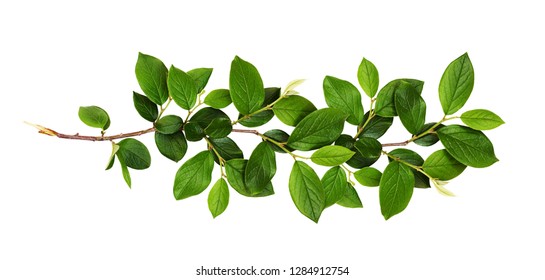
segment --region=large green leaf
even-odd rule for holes
[[[410,133],[415,134],[421,130],[425,123],[426,109],[426,105],[424,100],[416,90],[413,86],[407,83],[403,83],[398,87],[398,91],[395,95],[395,102],[396,110],[403,125]]]
[[[370,98],[374,97],[377,92],[379,84],[379,74],[377,69],[373,63],[365,58],[363,58],[359,66],[357,75],[359,83],[361,87],[364,91]]]
[[[242,159],[236,158],[238,159],[232,159],[227,161],[225,167],[227,179],[230,185],[240,194],[249,197],[261,197],[268,196],[274,194],[272,183],[270,182],[261,193],[253,195],[252,194],[249,189],[246,185],[244,180],[244,176],[248,160]]]
[[[376,162],[381,156],[382,146],[380,142],[373,138],[367,137],[362,137],[354,143],[354,146],[358,152],[361,157],[358,159],[361,163],[362,167],[365,166],[370,166]]]
[[[253,114],[247,118],[243,118],[243,114],[239,114],[240,124],[247,127],[257,127],[265,124],[271,120],[274,116],[273,111],[269,109],[258,113]],[[263,108],[269,105],[275,101],[280,97],[280,88],[275,87],[271,88],[265,88],[265,99],[263,104],[261,108]]]
[[[213,169],[214,163],[211,153],[208,151],[202,151],[184,163],[179,169],[176,174],[173,191],[175,198],[178,200],[184,199],[202,193],[207,188],[211,181],[211,174]]]
[[[380,180],[382,176],[381,172],[375,168],[371,167],[364,167],[354,173],[354,176],[359,183],[364,186],[372,187],[379,186]]]
[[[498,161],[495,155],[493,146],[490,140],[480,131],[468,127],[457,125],[449,125],[438,130],[437,133],[442,143],[448,152],[457,160],[463,164],[468,166],[480,168],[487,167]]]
[[[97,106],[82,106],[79,108],[78,115],[82,122],[91,127],[98,128],[105,130],[110,126],[110,120],[109,116],[106,111],[101,108]]]
[[[263,82],[257,69],[253,65],[237,56],[236,56],[232,62],[231,66],[229,82],[230,95],[234,105],[241,114],[247,115],[259,109],[264,102],[265,96]]]
[[[210,142],[221,157],[226,161],[237,158],[243,158],[243,152],[233,140],[228,137],[222,138],[213,138],[209,139]],[[213,153],[214,161],[219,164],[219,161],[214,153]]]
[[[319,177],[312,168],[305,163],[300,161],[295,161],[290,174],[289,183],[289,190],[293,201],[299,211],[307,217],[317,223],[325,206],[325,192]]]
[[[377,96],[376,101],[375,110],[377,115],[384,117],[390,117],[397,116],[395,105],[395,96],[398,91],[403,91],[408,89],[407,85],[411,85],[415,88],[418,93],[421,94],[423,87],[424,82],[419,80],[411,79],[397,79],[390,82],[383,87],[379,92]],[[405,87],[399,87],[402,85],[406,85]]]
[[[356,87],[347,81],[330,76],[325,76],[323,83],[323,87],[325,99],[329,107],[338,109],[349,115],[348,116],[347,121],[353,125],[357,125],[361,124],[364,113],[360,93]]]
[[[277,118],[286,125],[295,126],[303,119],[309,114],[317,110],[313,103],[307,99],[301,96],[296,95],[292,95],[284,98],[278,102],[273,106],[273,111]]]
[[[141,53],[139,53],[137,62],[135,68],[135,72],[138,83],[146,96],[153,102],[158,105],[165,103],[169,95],[167,84],[168,69],[163,63],[162,61],[152,56]]]
[[[355,153],[349,149],[341,146],[324,146],[316,151],[312,154],[311,159],[314,163],[325,166],[336,166],[340,165],[350,159]]]
[[[341,167],[337,166],[328,170],[324,175],[321,180],[322,185],[324,189],[325,195],[325,207],[331,206],[339,201],[343,196],[346,190],[347,181],[345,171]]]
[[[189,121],[184,125],[183,130],[185,132],[186,138],[189,141],[194,141],[192,142],[200,141],[205,136],[204,129],[197,123],[196,123]]]
[[[163,134],[173,134],[181,130],[183,124],[183,120],[178,116],[174,115],[168,115],[163,117],[156,122],[155,127],[157,131]]]
[[[429,175],[435,178],[442,180],[450,180],[458,176],[465,170],[466,166],[458,161],[453,157],[444,149],[433,152],[424,162],[422,167],[425,172]]]
[[[189,121],[192,123],[198,124],[203,130],[207,128],[212,122],[215,119],[229,119],[228,115],[221,110],[212,108],[210,107],[205,107],[196,112],[190,119]]]
[[[411,168],[397,161],[391,161],[385,169],[380,181],[379,190],[379,197],[382,214],[386,220],[403,211],[407,206],[412,196],[414,183],[414,176]]]
[[[226,181],[221,177],[213,186],[209,192],[208,201],[208,206],[211,213],[214,218],[218,216],[224,212],[228,205],[229,201],[229,190]]]
[[[187,73],[194,81],[196,86],[197,92],[200,93],[205,87],[212,73],[213,69],[211,68],[198,68],[188,71]]]
[[[363,205],[355,188],[349,183],[345,183],[345,191],[343,197],[338,201],[337,202],[338,205],[349,208],[363,208]]]
[[[168,75],[168,87],[170,95],[176,104],[182,108],[188,110],[192,108],[195,104],[197,99],[198,94],[196,84],[192,77],[180,69],[179,69],[171,65]]]
[[[204,100],[204,103],[209,106],[216,109],[221,109],[226,107],[232,103],[231,97],[228,89],[216,89],[207,94],[207,95]]]
[[[183,132],[179,131],[173,134],[164,134],[157,132],[155,134],[155,142],[157,147],[161,154],[170,159],[176,162],[180,161],[184,156],[187,150],[187,142],[184,136]]]
[[[143,95],[133,92],[133,102],[136,109],[140,116],[141,116],[146,120],[153,122],[157,119],[158,115],[158,109],[156,104],[152,102],[149,98]]]
[[[231,119],[220,117],[220,118],[216,118],[212,120],[208,126],[204,129],[205,134],[209,136],[211,138],[223,138],[227,136],[231,133],[232,129]]]
[[[359,137],[369,137],[377,139],[386,133],[392,124],[393,122],[393,117],[383,117],[376,115],[367,123]],[[368,111],[364,116],[362,124],[366,122],[369,115]]]
[[[442,76],[439,86],[439,98],[445,115],[455,114],[467,101],[472,91],[474,84],[474,72],[472,64],[467,52],[449,64]]]
[[[399,148],[389,152],[390,155],[410,164],[414,165],[419,167],[423,165],[424,159],[417,153],[411,150],[403,148]],[[415,179],[415,183],[414,187],[421,188],[430,188],[430,181],[428,177],[420,172],[414,169],[412,169]],[[393,160],[389,157],[389,161]]]
[[[133,169],[141,170],[149,168],[151,161],[151,157],[147,148],[144,144],[137,140],[132,138],[126,138],[118,143],[119,149],[116,154],[119,159],[123,161],[125,165]]]
[[[505,123],[499,116],[492,112],[488,110],[482,109],[471,110],[466,112],[462,114],[460,118],[465,124],[471,128],[478,130],[488,130],[493,129]]]
[[[267,143],[261,142],[254,150],[250,156],[246,167],[245,174],[245,183],[249,191],[254,195],[260,193],[272,179],[276,172],[276,161],[274,152]]]
[[[305,151],[316,149],[333,143],[342,133],[345,119],[347,118],[347,114],[332,108],[324,108],[311,113],[298,123],[288,140],[288,146],[295,149]]]

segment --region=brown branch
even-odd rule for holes
[[[254,134],[260,136],[261,134],[256,130],[239,129],[232,129],[232,132],[243,133],[247,133]]]
[[[408,140],[406,141],[394,143],[388,143],[382,144],[382,147],[388,147],[401,146],[405,146],[409,144],[409,141]]]
[[[113,140],[126,138],[143,135],[149,133],[156,131],[154,127],[143,130],[127,133],[122,133],[114,135],[108,136],[93,136],[79,135],[79,133],[73,134],[69,134],[59,133],[51,129],[36,124],[26,123],[38,129],[40,133],[64,139],[80,140],[91,141],[109,141]]]

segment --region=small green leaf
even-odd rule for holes
[[[208,107],[205,107],[196,112],[190,119],[189,121],[192,123],[198,124],[203,130],[210,125],[213,120],[218,118],[225,119],[229,119],[228,115],[221,110]]]
[[[127,166],[124,161],[123,158],[120,157],[119,160],[122,172],[122,173],[124,180],[128,186],[130,189],[131,187],[131,180],[130,173],[127,167]]]
[[[221,109],[226,107],[232,103],[231,97],[228,89],[217,89],[212,91],[205,97],[204,102],[207,105],[213,108],[217,109]]]
[[[468,166],[480,168],[487,167],[498,161],[495,155],[493,146],[489,139],[480,131],[468,127],[457,125],[450,125],[442,128],[437,131],[439,137],[441,142],[449,153],[452,156],[461,163]]]
[[[274,194],[272,183],[269,182],[265,188],[262,192],[254,195],[252,195],[249,189],[246,185],[244,181],[244,175],[246,168],[248,160],[242,159],[232,159],[227,161],[225,167],[227,179],[230,185],[240,194],[249,197],[261,197],[268,196]]]
[[[397,116],[395,105],[395,96],[398,90],[406,90],[407,87],[400,87],[400,85],[412,85],[420,95],[423,88],[424,82],[419,80],[411,79],[397,79],[390,82],[383,87],[379,92],[377,96],[376,101],[375,110],[377,115],[384,117],[392,117]]]
[[[126,138],[118,143],[119,149],[116,154],[118,158],[126,164],[126,166],[135,169],[140,170],[149,168],[151,162],[151,158],[149,152],[147,148],[144,144],[137,140],[132,138]]]
[[[229,88],[232,101],[239,112],[244,115],[247,115],[254,112],[260,108],[264,102],[265,96],[263,82],[257,69],[250,63],[236,56],[232,62],[231,66],[229,82]]]
[[[208,201],[208,206],[211,213],[214,218],[215,218],[221,214],[225,211],[228,205],[229,201],[229,190],[226,181],[221,177],[213,186],[209,192]]]
[[[375,163],[379,159],[381,155],[382,147],[381,143],[376,140],[376,139],[368,137],[362,137],[354,143],[354,146],[358,152],[361,157],[360,161],[362,162],[362,167],[369,166]]]
[[[354,176],[359,183],[364,186],[372,187],[379,186],[380,180],[382,176],[381,172],[375,168],[371,167],[364,167],[354,173]]]
[[[355,188],[349,183],[345,183],[345,191],[343,197],[338,201],[337,202],[338,205],[349,208],[363,208],[363,205]]]
[[[377,92],[379,84],[379,74],[377,69],[373,63],[365,58],[363,58],[359,66],[357,75],[359,83],[361,87],[367,95],[371,98],[373,98]]]
[[[112,168],[115,161],[115,156],[118,150],[119,150],[119,146],[115,143],[112,140],[112,151],[110,156],[108,160],[108,164],[106,168],[106,170],[108,170]]]
[[[261,112],[252,115],[252,116],[242,119],[238,122],[245,127],[258,127],[263,125],[269,122],[274,116],[274,112],[270,110],[266,110]],[[239,114],[239,119],[243,117],[243,115]]]
[[[192,142],[200,141],[205,135],[204,130],[199,124],[191,122],[189,122],[184,125],[183,129],[185,133],[186,137],[188,141],[194,141]]]
[[[209,151],[202,151],[184,163],[179,169],[176,174],[173,191],[175,198],[178,200],[184,199],[202,193],[207,188],[211,181],[211,175],[214,164],[213,157]]]
[[[288,140],[288,146],[297,150],[308,151],[328,145],[332,143],[341,135],[347,115],[337,109],[329,108],[324,108],[311,113],[298,123]]]
[[[393,122],[393,117],[383,117],[376,115],[367,123],[359,137],[368,137],[377,139],[384,135],[389,129]],[[368,111],[365,115],[362,123],[366,122],[369,115]]]
[[[325,208],[329,207],[338,202],[343,196],[346,190],[346,185],[347,181],[345,172],[341,167],[337,166],[328,170],[324,175],[321,180],[322,185],[324,189],[325,195]]]
[[[361,124],[364,113],[360,93],[356,87],[349,82],[344,80],[329,76],[325,76],[323,83],[323,89],[326,102],[329,107],[338,109],[349,115],[347,120],[350,124],[357,125]]]
[[[289,134],[281,130],[277,129],[273,129],[268,131],[264,133],[265,136],[279,143],[287,143],[287,142],[289,138]],[[268,140],[265,140],[274,151],[280,153],[287,153],[284,150]],[[285,148],[290,151],[294,150],[286,146]]]
[[[488,130],[493,129],[505,123],[499,116],[492,112],[488,110],[482,109],[471,110],[466,112],[462,114],[460,118],[465,124],[471,128],[478,130]]]
[[[196,84],[192,77],[180,69],[173,66],[172,65],[168,74],[168,88],[170,95],[174,101],[177,105],[184,109],[189,110],[195,105],[197,98],[198,94]]]
[[[198,93],[199,93],[204,89],[208,82],[213,70],[212,68],[197,68],[189,71],[187,73],[194,81],[196,86],[197,92]]]
[[[356,153],[346,148],[341,146],[324,146],[316,151],[312,154],[311,159],[314,163],[325,166],[337,166],[345,162],[351,158],[354,154]]]
[[[382,215],[387,220],[393,216],[403,211],[407,206],[411,199],[415,182],[413,173],[411,168],[397,161],[391,161],[385,169],[380,181],[379,190],[379,196]]]
[[[417,153],[411,150],[402,148],[397,148],[399,149],[392,150],[389,154],[403,161],[408,163],[419,167],[423,165],[424,159]],[[414,169],[412,169],[415,179],[415,183],[414,187],[419,188],[430,188],[430,181],[428,177],[420,172]],[[391,162],[392,160],[389,156],[388,160]]]
[[[264,89],[265,93],[265,96],[262,108],[268,105],[269,105],[275,101],[280,98],[280,94],[281,90],[279,87],[269,87]]]
[[[444,149],[433,152],[423,163],[423,169],[426,173],[434,178],[442,180],[450,180],[458,176],[465,170],[466,166],[458,161],[453,157]]]
[[[254,195],[262,192],[265,187],[273,178],[276,172],[276,161],[274,152],[267,143],[261,142],[253,151],[248,161],[245,172],[245,183],[249,191]]]
[[[467,101],[472,91],[474,84],[474,72],[472,64],[467,53],[465,53],[449,64],[442,76],[439,86],[439,98],[445,115],[450,115],[456,113]]]
[[[167,83],[168,70],[161,60],[149,55],[139,53],[139,54],[135,69],[136,78],[141,88],[147,97],[153,102],[158,105],[164,104],[168,98],[169,94]]]
[[[163,117],[156,122],[155,127],[157,131],[163,134],[175,134],[173,133],[179,132],[182,127],[183,124],[183,120],[178,116],[172,115],[168,115]]]
[[[217,118],[212,120],[208,126],[204,129],[205,134],[209,136],[211,138],[223,138],[227,136],[231,133],[232,129],[232,125],[230,119],[226,118]]]
[[[216,150],[221,157],[226,161],[237,158],[243,158],[243,153],[242,151],[233,140],[228,137],[223,138],[210,138],[209,140]],[[213,153],[214,161],[219,164],[219,162],[215,153]]]
[[[136,109],[140,116],[141,116],[146,120],[153,122],[157,119],[158,115],[158,109],[156,104],[152,102],[149,98],[143,95],[133,92],[133,102]]]
[[[78,115],[82,122],[91,127],[98,128],[105,130],[109,127],[110,123],[109,117],[106,111],[101,108],[97,106],[82,106],[79,108]]]
[[[424,100],[416,90],[413,86],[407,83],[403,83],[399,85],[399,86],[397,91],[395,95],[395,102],[396,110],[403,125],[410,133],[415,134],[419,132],[422,128],[424,126],[426,113],[426,105]]]
[[[155,134],[155,142],[158,149],[162,155],[175,162],[180,161],[184,156],[187,150],[187,142],[184,136],[183,132],[179,131],[173,134],[164,134],[157,132]]]
[[[426,135],[414,140],[414,144],[415,143],[421,146],[431,146],[438,142],[439,138],[435,132],[436,131],[444,126],[443,124],[439,124],[435,129]],[[422,128],[416,135],[419,135],[427,131],[432,127],[436,125],[436,123],[426,123]]]
[[[303,119],[309,114],[317,110],[315,106],[307,99],[301,96],[288,96],[277,102],[273,107],[273,111],[277,118],[286,125],[295,126]]]
[[[299,211],[308,218],[317,223],[325,206],[325,192],[321,182],[318,176],[312,168],[305,163],[300,161],[295,161],[290,174],[289,183],[289,190],[293,201]]]

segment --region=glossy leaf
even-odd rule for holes
[[[267,143],[261,142],[254,150],[250,156],[246,167],[245,174],[245,183],[252,195],[253,194],[257,194],[263,191],[267,184],[271,181],[274,176],[276,172],[276,161],[274,152]]]
[[[215,119],[221,118],[224,119],[229,119],[228,115],[221,110],[212,108],[210,107],[205,107],[196,112],[190,119],[189,121],[192,123],[198,124],[203,130],[210,125],[211,122]]]
[[[337,166],[342,164],[351,158],[355,153],[349,149],[341,146],[324,146],[316,151],[312,154],[311,159],[315,164],[326,166]]]
[[[368,161],[364,158],[363,157],[354,146],[354,145],[356,141],[352,136],[346,134],[343,134],[335,141],[335,145],[340,146],[342,146],[349,149],[355,153],[346,163],[351,167],[359,169],[368,166]]]
[[[137,140],[132,138],[126,138],[118,143],[119,149],[116,154],[119,159],[125,163],[127,167],[134,169],[140,170],[149,168],[151,161],[151,157],[149,152],[147,148],[144,144]]]
[[[97,106],[82,106],[79,108],[78,115],[82,122],[91,127],[98,128],[105,130],[109,127],[110,123],[109,116],[106,111],[101,108]]]
[[[428,134],[417,139],[413,142],[421,146],[431,146],[438,142],[439,138],[435,132],[437,130],[445,126],[443,124],[439,124],[435,129]],[[436,123],[426,123],[422,128],[416,135],[419,135],[427,131],[434,126],[435,126]]]
[[[357,192],[355,188],[349,183],[345,183],[345,191],[343,197],[338,201],[337,202],[338,205],[349,208],[363,208],[363,205]]]
[[[472,110],[466,112],[462,114],[460,118],[461,118],[462,122],[471,128],[478,130],[488,130],[493,129],[505,123],[499,116],[492,112],[488,110],[482,109],[478,109]]]
[[[155,142],[158,149],[161,154],[167,158],[176,162],[180,161],[184,156],[186,152],[188,147],[187,142],[184,135],[182,131],[179,131],[173,134],[164,134],[157,132],[155,134]]]
[[[426,173],[434,178],[442,180],[450,180],[458,176],[465,170],[466,166],[458,161],[453,157],[444,149],[433,152],[423,163],[423,169]]]
[[[133,92],[133,102],[136,109],[140,116],[141,116],[146,120],[152,122],[153,122],[157,119],[158,115],[158,108],[156,104],[152,102],[149,98],[143,95]]]
[[[289,134],[281,130],[277,129],[273,129],[268,131],[264,133],[265,136],[279,143],[285,143],[287,142],[289,138]],[[277,145],[268,140],[265,140],[274,151],[280,153],[286,153],[286,151],[285,151]],[[286,146],[285,148],[290,151],[294,150]]]
[[[228,205],[229,201],[229,190],[226,181],[221,177],[213,186],[209,192],[208,201],[208,206],[211,213],[214,218],[215,218],[221,214],[225,211]]]
[[[376,162],[379,158],[381,156],[382,146],[380,142],[373,138],[363,137],[354,143],[354,146],[362,157],[362,160],[365,166],[369,166]]]
[[[421,94],[423,87],[424,82],[419,80],[411,79],[397,79],[390,82],[383,87],[379,92],[376,98],[376,102],[375,109],[377,115],[384,117],[390,117],[397,116],[397,112],[395,106],[395,96],[398,91],[406,90],[411,84],[417,92]],[[400,87],[400,85],[405,85],[404,87]]]
[[[286,125],[295,126],[303,119],[308,115],[313,112],[317,110],[315,106],[307,99],[301,96],[289,96],[284,98],[278,102],[273,106],[273,111],[277,118]]]
[[[176,199],[179,200],[187,198],[202,193],[207,188],[211,181],[211,174],[213,169],[214,163],[211,153],[208,151],[202,151],[184,163],[178,170],[175,177],[173,192]]]
[[[182,127],[183,124],[183,120],[178,116],[172,115],[168,115],[163,117],[156,122],[155,127],[157,131],[163,134],[175,134],[173,133],[179,132]]]
[[[223,138],[213,138],[209,139],[210,142],[214,147],[220,156],[226,161],[237,158],[243,158],[243,152],[233,140],[228,137]],[[216,155],[213,152],[214,161],[219,164],[219,162]]]
[[[324,175],[321,180],[322,185],[324,189],[325,195],[325,206],[326,208],[333,205],[342,198],[346,190],[346,185],[347,181],[345,171],[341,167],[337,166],[328,170]]]
[[[244,115],[247,115],[259,109],[264,102],[265,96],[263,82],[257,69],[253,65],[237,56],[236,56],[232,62],[231,66],[229,82],[229,88],[232,101],[239,112]]]
[[[424,100],[412,85],[406,83],[402,83],[398,88],[398,90],[394,97],[395,101],[396,111],[401,121],[404,126],[410,133],[415,134],[421,130],[425,123],[426,109],[426,105]]]
[[[247,118],[242,119],[238,122],[242,125],[246,127],[258,127],[263,125],[267,123],[274,117],[274,113],[270,110],[266,110],[255,114]],[[242,115],[239,115],[239,119],[243,117]]]
[[[296,126],[288,140],[288,146],[297,150],[308,151],[328,145],[332,143],[341,135],[347,115],[336,109],[330,108],[325,108],[313,112],[307,116]]]
[[[168,70],[162,61],[152,56],[141,53],[139,53],[138,59],[136,64],[135,71],[136,77],[139,84],[145,95],[154,103],[158,105],[161,105],[167,101],[169,94],[167,83]]]
[[[204,129],[198,124],[190,121],[184,125],[183,129],[185,133],[186,137],[187,140],[195,142],[196,141],[200,141],[205,135]]]
[[[211,138],[223,138],[227,136],[231,133],[232,129],[232,127],[231,120],[227,118],[214,118],[210,123],[204,130],[205,134],[209,136]]]
[[[349,115],[346,121],[354,125],[359,125],[362,121],[364,113],[360,93],[356,87],[349,82],[344,80],[329,76],[325,76],[323,83],[323,89],[326,102],[330,108],[336,108]]]
[[[383,117],[376,115],[367,123],[359,137],[368,137],[377,139],[384,135],[388,130],[391,126],[393,122],[393,117]],[[369,115],[368,111],[364,116],[363,123],[365,123]]]
[[[403,161],[408,163],[419,167],[423,165],[424,159],[417,153],[411,150],[403,148],[399,148],[389,152],[390,155],[395,157]],[[416,170],[412,169],[415,179],[415,183],[414,187],[421,188],[430,188],[430,181],[428,177],[420,172]],[[389,156],[388,160],[391,162],[392,160]]]
[[[442,76],[439,86],[439,98],[445,115],[450,115],[456,113],[467,101],[472,91],[474,84],[474,72],[472,64],[467,53],[465,53],[449,64]]]
[[[379,190],[379,196],[382,216],[387,220],[393,216],[403,211],[407,206],[412,196],[414,183],[414,176],[411,168],[397,161],[391,161],[385,169],[380,181]]]
[[[170,95],[176,104],[182,108],[188,110],[190,110],[196,103],[198,93],[195,81],[194,82],[193,78],[183,71],[171,65],[168,75],[168,87]]]
[[[228,89],[217,89],[212,91],[205,97],[204,102],[207,105],[213,108],[217,109],[221,109],[226,107],[232,103],[231,97]]]
[[[325,206],[325,192],[321,182],[318,176],[312,168],[305,163],[300,161],[295,161],[290,174],[289,183],[289,190],[293,201],[299,211],[308,218],[317,223]]]
[[[212,68],[198,68],[188,71],[187,74],[194,80],[196,87],[197,93],[199,93],[204,89],[208,82],[213,70]]]
[[[377,69],[373,63],[365,58],[363,58],[359,66],[357,75],[359,83],[361,87],[364,91],[370,98],[374,97],[377,92],[379,84],[379,74]]]
[[[493,146],[489,139],[480,131],[468,127],[457,125],[450,125],[442,128],[437,131],[439,137],[446,150],[457,160],[463,164],[468,166],[480,168],[487,167],[498,161],[495,155]]]
[[[230,185],[240,194],[249,197],[263,197],[275,194],[274,193],[272,184],[270,181],[266,186],[262,192],[254,195],[249,190],[244,181],[244,176],[248,160],[242,159],[238,159],[227,160],[225,167],[227,179]]]
[[[382,176],[381,172],[375,168],[371,167],[365,167],[353,173],[355,178],[361,185],[371,187],[379,186],[380,180]]]

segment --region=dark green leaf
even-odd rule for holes
[[[363,167],[368,166],[368,162],[357,150],[354,146],[354,144],[356,141],[353,137],[349,135],[343,134],[336,140],[335,145],[345,147],[356,153],[346,162],[350,167],[357,168],[359,169]]]
[[[415,182],[414,176],[411,168],[397,161],[391,161],[385,169],[380,181],[379,190],[380,205],[382,214],[386,220],[403,211],[407,206],[411,199]]]
[[[231,66],[229,82],[230,95],[234,105],[241,114],[247,115],[259,109],[263,104],[265,97],[263,82],[257,69],[253,65],[237,56],[236,56],[232,62]]]
[[[262,141],[254,150],[251,154],[246,167],[245,174],[245,183],[249,191],[254,195],[262,192],[266,185],[271,181],[274,176],[276,172],[276,164],[275,155],[274,151],[270,148],[268,144]]]
[[[443,124],[439,124],[435,129],[426,135],[414,140],[414,144],[415,143],[421,146],[431,146],[438,142],[439,138],[435,132],[437,130],[445,126]],[[423,128],[415,135],[419,135],[427,131],[431,128],[437,124],[435,123],[428,123],[423,126]]]
[[[247,118],[241,119],[243,116],[242,114],[239,114],[240,124],[247,127],[257,127],[265,124],[271,120],[274,116],[274,112],[270,110],[266,110],[255,114]]]
[[[402,148],[398,148],[390,152],[389,154],[403,161],[416,166],[422,166],[424,162],[423,158],[417,153],[411,150]],[[420,188],[431,188],[429,178],[420,172],[416,170],[412,169],[415,179],[415,187]],[[393,160],[389,157],[390,162]]]
[[[325,76],[323,83],[323,88],[326,102],[330,108],[336,108],[349,115],[346,121],[354,125],[359,125],[362,121],[364,113],[360,93],[356,87],[349,82],[344,80],[329,76]]]
[[[217,89],[212,91],[205,97],[204,102],[207,106],[208,105],[213,108],[219,109],[224,108],[231,104],[232,102],[230,94],[228,89]]]
[[[412,79],[397,79],[390,82],[382,88],[379,92],[377,96],[375,108],[376,114],[383,117],[390,117],[397,116],[395,105],[395,95],[398,90],[406,90],[407,87],[400,87],[400,85],[412,85],[416,90],[420,94],[421,94],[423,87],[424,82],[418,80]]]
[[[343,197],[338,201],[337,202],[338,205],[349,208],[363,208],[363,206],[358,194],[355,188],[349,183],[345,183],[345,191]]]
[[[426,105],[423,99],[413,86],[407,83],[401,83],[395,95],[395,102],[396,110],[404,127],[411,133],[414,134],[418,133],[422,128],[424,126],[426,113]]]
[[[211,181],[211,174],[213,169],[214,163],[211,153],[208,151],[202,151],[184,163],[179,169],[176,174],[173,191],[175,198],[178,200],[184,199],[202,193],[207,188]]]
[[[156,122],[155,127],[157,131],[163,134],[175,134],[173,133],[179,132],[182,127],[183,124],[183,120],[178,116],[172,115],[168,115],[163,117]]]
[[[122,158],[119,158],[120,165],[121,167],[122,173],[124,180],[128,186],[130,189],[132,184],[131,182],[131,179],[129,170],[128,170],[127,166]]]
[[[355,153],[349,149],[341,146],[324,146],[316,151],[312,154],[311,159],[315,164],[326,166],[336,166],[340,165],[350,159]]]
[[[170,159],[176,162],[180,161],[184,156],[187,150],[187,142],[184,136],[183,132],[179,131],[173,134],[164,134],[157,132],[155,134],[155,142],[157,147],[161,154]]]
[[[189,122],[184,125],[183,129],[185,133],[187,140],[195,142],[196,141],[200,141],[205,135],[204,130],[199,124],[191,122]]]
[[[466,112],[462,114],[460,118],[465,124],[471,128],[478,130],[488,130],[493,129],[505,123],[499,116],[492,112],[488,110],[482,109],[477,109],[475,110],[471,110]]]
[[[116,153],[119,159],[123,161],[128,167],[139,170],[150,168],[149,167],[151,163],[151,158],[149,152],[147,148],[144,144],[137,140],[132,138],[126,138],[118,143],[119,149]]]
[[[255,195],[252,195],[249,189],[246,185],[244,181],[244,175],[246,168],[248,160],[242,159],[233,159],[227,161],[225,167],[227,179],[230,185],[240,194],[249,197],[261,197],[268,196],[274,194],[272,183],[269,182],[265,188],[262,192]]]
[[[305,163],[300,161],[295,161],[294,165],[293,165],[289,180],[289,188],[292,199],[298,210],[307,217],[317,223],[325,206],[325,192],[321,182],[318,176],[312,168]]]
[[[450,180],[458,176],[465,170],[466,166],[459,162],[453,157],[444,149],[433,152],[423,164],[423,170],[429,175],[435,178],[442,180]]]
[[[463,164],[468,166],[480,168],[487,167],[498,161],[495,155],[493,146],[489,139],[480,131],[472,129],[468,127],[457,125],[450,125],[442,128],[437,131],[439,137],[446,150],[457,160]]]
[[[325,195],[325,206],[326,208],[336,203],[342,198],[346,190],[346,185],[347,181],[345,172],[341,167],[337,166],[328,170],[324,175],[321,180],[322,185],[324,189]]]
[[[173,66],[172,65],[168,74],[168,87],[170,95],[176,104],[182,108],[188,110],[192,108],[195,104],[197,99],[198,92],[197,91],[196,84],[192,77],[180,69]]]
[[[369,97],[374,97],[377,92],[379,84],[379,74],[377,69],[373,63],[365,58],[363,58],[358,69],[357,75],[360,86]]]
[[[139,84],[145,95],[153,102],[158,105],[162,105],[168,99],[169,93],[167,83],[168,70],[161,60],[149,55],[139,53],[138,59],[136,64],[135,71],[136,77]]]
[[[393,122],[393,117],[383,117],[376,115],[367,123],[359,137],[369,137],[377,139],[386,133],[392,124]],[[365,115],[362,123],[365,123],[369,115],[369,111]]]
[[[281,89],[282,88],[276,87],[267,87],[269,88],[265,88],[265,98],[262,107],[264,107],[267,105],[269,105],[275,101],[280,97]]]
[[[214,147],[220,156],[226,161],[237,158],[243,158],[243,152],[232,139],[226,137],[224,138],[217,138],[213,139],[213,138],[209,139],[210,142]],[[214,161],[219,164],[217,156],[213,153]]]
[[[474,72],[472,64],[467,53],[465,53],[449,64],[442,76],[439,86],[439,98],[445,115],[455,114],[467,101],[472,91],[474,84]]]
[[[316,107],[308,100],[301,96],[293,95],[284,98],[278,102],[273,106],[273,111],[277,118],[286,125],[295,126],[303,119],[309,114],[316,111]]]
[[[381,172],[375,168],[371,167],[365,167],[353,173],[356,179],[361,185],[370,187],[379,186],[380,180],[382,176]]]
[[[376,140],[377,139],[367,137],[363,137],[354,143],[354,146],[362,157],[360,160],[364,166],[369,166],[373,164],[378,160],[381,155],[382,147],[381,143]]]
[[[110,123],[109,117],[106,111],[101,108],[97,106],[82,106],[79,108],[78,115],[82,122],[91,127],[98,128],[105,130],[109,127]]]
[[[197,92],[198,93],[200,93],[205,87],[212,73],[213,69],[211,68],[197,68],[189,71],[187,73],[194,81],[196,86]]]
[[[136,109],[140,116],[141,116],[145,119],[151,122],[153,122],[157,119],[158,115],[158,109],[156,104],[152,102],[149,98],[143,95],[133,92],[133,102]]]
[[[209,192],[208,201],[208,206],[211,213],[214,218],[218,216],[224,212],[228,205],[229,201],[229,190],[226,181],[221,177],[213,186]]]
[[[205,134],[209,136],[211,138],[223,138],[230,134],[232,130],[232,125],[230,119],[226,118],[217,118],[212,120],[210,124],[204,129]]]
[[[341,135],[347,115],[337,109],[329,108],[324,108],[311,113],[302,120],[296,126],[288,140],[288,145],[295,149],[305,151],[311,150],[331,144]]]
[[[203,130],[210,125],[213,120],[216,119],[220,118],[225,119],[229,119],[228,115],[226,114],[222,111],[221,110],[208,107],[205,107],[196,112],[190,119],[190,122],[198,124]]]
[[[287,143],[287,142],[289,138],[289,134],[281,130],[277,129],[273,129],[268,131],[264,133],[264,135],[279,143]],[[274,151],[280,153],[286,153],[284,150],[268,140],[265,140]],[[286,146],[285,147],[288,151],[292,151],[294,150]]]

